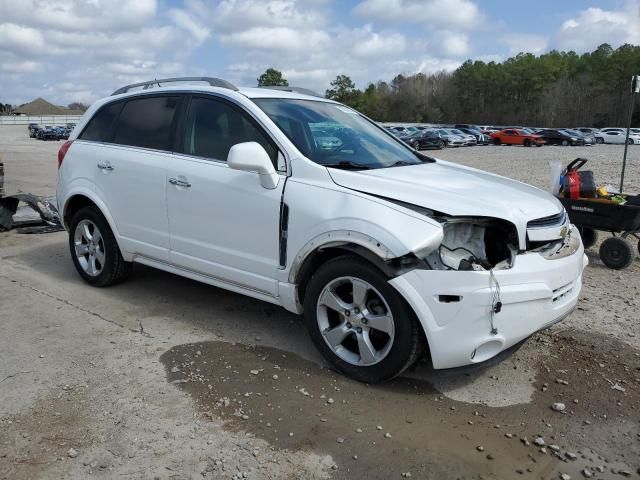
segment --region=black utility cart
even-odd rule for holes
[[[559,197],[568,213],[572,223],[576,225],[580,230],[585,248],[589,248],[597,242],[597,230],[611,232],[613,236],[603,241],[599,250],[600,258],[607,267],[614,269],[622,269],[630,266],[636,256],[636,248],[640,253],[640,206],[627,204],[619,205],[609,200],[596,198],[592,199],[575,199]],[[638,240],[637,248],[633,246],[629,240],[633,237]]]

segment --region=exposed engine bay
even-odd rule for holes
[[[440,246],[429,255],[425,259],[431,268],[441,270],[479,271],[510,269],[518,252],[518,239],[517,232],[514,226],[508,222],[492,218],[449,218],[443,224],[443,239]]]

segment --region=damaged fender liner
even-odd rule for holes
[[[341,244],[337,241],[335,245],[329,244],[322,247],[319,250],[320,252],[329,248],[337,247],[343,250],[351,252],[367,260],[382,271],[388,278],[394,278],[417,268],[426,269],[430,269],[427,263],[423,260],[419,258],[412,252],[396,258],[385,260],[376,255],[366,248],[362,246],[353,244]]]

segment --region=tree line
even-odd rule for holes
[[[551,51],[537,56],[530,53],[521,53],[502,62],[467,61],[453,72],[399,74],[389,82],[370,83],[364,90],[357,89],[348,75],[338,75],[331,83],[324,96],[349,105],[378,121],[438,123],[465,123],[499,125],[520,125],[558,127],[584,126],[601,127],[626,125],[630,101],[636,101],[632,125],[640,127],[640,93],[632,96],[630,92],[631,76],[640,74],[640,46],[625,44],[614,50],[609,44],[603,44],[593,51],[579,55],[572,51],[568,52]],[[259,85],[289,85],[280,72],[271,68],[257,80]]]

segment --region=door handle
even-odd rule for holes
[[[185,180],[174,178],[173,177],[168,179],[168,182],[173,185],[180,187],[189,188],[191,187],[191,183]]]
[[[113,171],[114,169],[114,168],[111,164],[107,162],[108,163],[98,163],[97,166],[100,170],[107,171]]]

